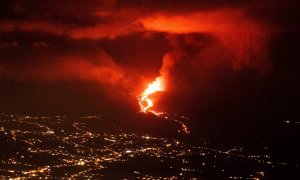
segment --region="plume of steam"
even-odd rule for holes
[[[12,78],[19,80],[44,81],[76,80],[93,81],[97,81],[103,84],[113,84],[119,81],[123,78],[124,74],[123,69],[117,66],[109,55],[103,52],[100,55],[100,56],[96,62],[92,62],[92,61],[83,57],[73,56],[61,56],[51,60],[47,61],[37,61],[27,64],[20,66],[13,66],[10,64],[0,64],[0,70],[1,76]]]
[[[168,34],[169,41],[172,49],[163,56],[163,64],[160,71],[161,76],[175,84],[176,81],[180,81],[180,77],[184,74],[185,77],[199,75],[199,71],[207,71],[207,69],[224,64],[230,65],[234,71],[239,71],[246,67],[256,69],[262,73],[268,71],[271,67],[268,57],[268,44],[273,31],[270,26],[247,16],[245,10],[241,9],[216,9],[218,10],[199,12],[187,13],[183,15],[161,14],[154,15],[146,18],[141,19],[141,22],[146,29],[150,31],[161,32]]]

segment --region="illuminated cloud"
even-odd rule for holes
[[[202,12],[180,15],[164,15],[160,14],[140,20],[145,28],[151,31],[165,32],[171,34],[178,34],[180,35],[196,33],[200,33],[215,37],[221,45],[228,49],[228,52],[232,54],[234,68],[239,69],[245,66],[250,66],[258,68],[264,66],[262,69],[268,65],[268,44],[271,34],[272,33],[269,26],[259,22],[246,16],[242,9],[220,9],[215,11]],[[191,37],[188,41],[194,41]]]
[[[0,71],[2,76],[11,78],[19,80],[48,81],[80,80],[81,81],[93,81],[98,82],[102,84],[113,84],[123,79],[124,73],[122,69],[115,64],[111,57],[104,52],[99,54],[99,55],[94,62],[84,57],[76,56],[64,56],[56,57],[55,59],[51,58],[46,61],[40,61],[36,60],[30,63],[19,67],[15,67],[9,64],[0,64]]]
[[[39,1],[30,1],[25,0],[11,2],[1,8],[3,17],[0,21],[0,33],[4,35],[4,40],[0,47],[5,50],[0,53],[0,75],[6,77],[14,79],[32,79],[40,81],[73,80],[87,81],[96,80],[101,84],[130,84],[127,89],[143,89],[145,84],[155,79],[159,74],[165,77],[168,85],[180,86],[183,81],[193,84],[192,80],[207,77],[210,72],[221,66],[229,66],[231,71],[240,71],[249,68],[263,72],[268,72],[272,67],[269,56],[269,43],[277,29],[276,22],[271,21],[266,17],[259,17],[260,7],[269,8],[271,16],[277,8],[260,5],[258,1],[247,2],[221,1],[206,2],[193,0],[188,2],[170,0],[164,1],[118,1],[114,0],[75,2],[67,0],[63,2],[55,0],[50,3]],[[12,47],[17,50],[11,52]]]
[[[126,35],[132,32],[136,31],[140,31],[141,27],[140,24],[132,22],[125,22],[121,21],[114,24],[97,24],[89,26],[82,26],[84,27],[73,25],[69,25],[53,22],[48,22],[39,20],[35,20],[17,21],[8,20],[6,21],[2,21],[0,25],[0,31],[4,33],[15,32],[21,31],[22,32],[32,32],[49,33],[60,36],[65,36],[69,37],[73,39],[93,39],[110,38],[114,38],[118,36]]]

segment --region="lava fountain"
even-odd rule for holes
[[[182,122],[183,119],[187,120],[189,119],[184,116],[180,116],[175,114],[176,115],[171,115],[165,112],[157,112],[151,109],[154,105],[153,101],[151,100],[149,96],[157,92],[161,92],[165,90],[165,88],[164,81],[162,77],[157,77],[153,82],[148,85],[147,89],[144,90],[141,95],[137,97],[139,102],[140,107],[140,111],[143,113],[151,113],[155,115],[156,116],[166,119],[168,119],[180,124],[182,128],[182,130],[185,134],[189,134],[190,133],[187,126]],[[180,129],[179,132],[181,132]]]
[[[149,97],[150,95],[160,91],[164,91],[164,87],[162,78],[161,77],[157,77],[153,82],[149,84],[147,89],[145,90],[144,91],[140,97],[138,97],[139,101],[140,108],[143,113],[151,112],[156,114],[156,112],[152,110],[150,110],[153,106],[153,102]]]

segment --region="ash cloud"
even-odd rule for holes
[[[184,3],[184,8],[178,8],[180,1],[163,1],[161,4],[156,2],[139,3],[135,1],[110,1],[98,2],[92,7],[90,2],[83,4],[80,3],[72,5],[69,1],[61,3],[54,1],[48,5],[44,2],[37,2],[33,4],[26,1],[15,1],[7,5],[9,10],[1,20],[0,31],[5,34],[23,33],[48,34],[64,38],[65,37],[72,39],[74,41],[98,41],[104,39],[114,40],[120,37],[129,36],[135,33],[141,33],[145,37],[152,33],[165,33],[167,41],[171,36],[182,35],[186,34],[189,38],[189,41],[193,41],[192,36],[188,36],[190,34],[200,34],[209,37],[216,38],[215,44],[210,44],[210,46],[216,45],[215,49],[223,46],[224,59],[231,59],[228,63],[232,64],[234,69],[241,69],[246,66],[264,70],[269,68],[268,55],[268,42],[271,36],[270,29],[267,25],[247,16],[247,3],[222,3],[216,2],[212,3],[194,2]],[[208,53],[202,57],[210,58]],[[198,48],[195,42],[194,50]],[[115,59],[115,63],[118,64],[118,59]],[[173,48],[171,43],[168,48]],[[25,17],[20,18],[21,14]],[[114,51],[111,55],[118,52]],[[193,46],[192,42],[189,46]],[[162,69],[167,70],[163,66]],[[227,52],[224,53],[225,48]]]
[[[148,82],[152,81],[156,76],[160,75],[166,77],[167,89],[171,92],[176,92],[205,95],[213,90],[222,92],[221,83],[228,77],[227,86],[238,87],[239,81],[247,83],[249,71],[257,80],[266,74],[272,76],[274,71],[284,63],[284,57],[278,58],[274,48],[278,47],[274,41],[284,32],[297,32],[297,13],[292,11],[296,5],[292,3],[280,1],[276,3],[256,1],[186,1],[175,0],[153,1],[140,1],[136,0],[120,1],[114,0],[77,2],[69,1],[37,1],[21,0],[9,1],[3,0],[0,7],[0,77],[22,82],[27,81],[32,81],[40,83],[72,81],[88,82],[96,82],[110,91],[114,89],[137,93],[141,92]],[[284,44],[293,37],[288,36]]]

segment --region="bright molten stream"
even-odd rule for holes
[[[150,110],[153,106],[153,102],[149,97],[150,95],[155,93],[156,92],[160,91],[164,91],[163,81],[161,77],[159,77],[154,80],[156,81],[154,81],[148,85],[147,89],[144,90],[144,91],[139,98],[139,103],[141,111],[145,113]]]

